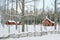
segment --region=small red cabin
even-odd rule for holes
[[[5,24],[10,25],[15,25],[17,23],[13,20],[9,20],[5,22],[7,23]]]
[[[5,24],[10,25],[17,25],[15,24],[19,25],[22,23],[18,21],[17,23],[13,20],[9,20],[5,22],[7,23]]]
[[[50,20],[50,19],[46,17],[46,19],[44,19],[42,23],[44,27],[45,26],[54,26],[55,24],[56,23]]]

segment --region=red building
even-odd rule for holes
[[[55,24],[56,23],[50,20],[50,19],[46,17],[43,21],[43,23],[42,21],[43,26],[54,26]]]
[[[9,25],[17,25],[15,24],[20,25],[21,23],[22,22],[17,22],[17,23],[13,20],[10,20],[6,21],[6,24]]]
[[[6,24],[9,25],[15,25],[16,23],[16,22],[12,20],[10,20],[6,21]]]

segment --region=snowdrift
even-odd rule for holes
[[[5,40],[60,40],[60,34],[50,34],[48,35],[47,35],[39,37],[30,37],[18,38],[9,38]]]

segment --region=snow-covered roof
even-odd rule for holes
[[[46,18],[42,21],[44,22],[47,18],[50,22],[54,23],[56,22],[51,21],[46,15]]]
[[[13,20],[7,20],[10,22],[16,22]]]

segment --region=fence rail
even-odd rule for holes
[[[21,38],[26,37],[30,37],[34,36],[34,37],[38,36],[42,36],[50,34],[60,34],[60,31],[51,31],[47,32],[26,32],[25,34],[25,32],[17,34],[9,34],[8,36],[4,37],[0,37],[0,39],[4,39],[11,38]]]

